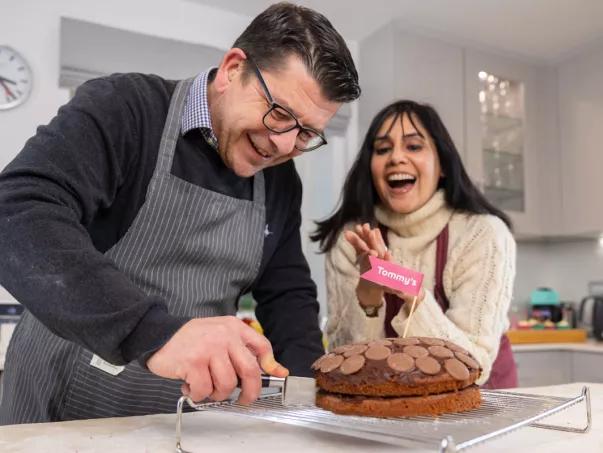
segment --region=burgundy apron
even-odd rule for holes
[[[498,354],[493,364],[490,376],[487,382],[481,388],[492,389],[512,388],[518,386],[518,382],[516,364],[514,360],[510,342],[506,334],[504,334],[501,339]],[[449,228],[447,224],[437,237],[436,248],[436,276],[434,290],[434,296],[445,313],[449,307],[449,302],[445,294],[443,284],[443,272],[447,261]],[[391,322],[403,305],[404,301],[395,295],[385,293],[386,306],[385,321],[385,329],[386,337],[397,337],[398,333],[393,328]],[[383,225],[379,225],[383,237],[387,246],[387,227]]]

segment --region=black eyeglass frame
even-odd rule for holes
[[[313,151],[327,144],[328,143],[324,135],[312,128],[302,126],[295,115],[288,109],[274,101],[265,81],[258,66],[248,57],[247,61],[251,64],[263,90],[267,100],[270,104],[269,110],[263,116],[262,121],[265,127],[272,132],[279,134],[283,134],[295,129],[300,129],[298,134],[304,131],[308,131],[317,136],[321,139],[321,143],[315,146],[309,148],[301,149],[295,145],[295,148],[303,153]],[[271,112],[277,108],[283,110],[288,113],[295,122],[295,124],[284,130],[277,130],[271,127],[267,124],[266,119],[271,113]]]

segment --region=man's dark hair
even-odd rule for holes
[[[417,122],[424,128],[434,141],[444,177],[440,179],[438,187],[444,190],[445,198],[448,207],[457,211],[473,214],[489,214],[499,217],[511,230],[512,226],[510,217],[490,203],[472,182],[465,169],[458,151],[449,133],[437,112],[432,106],[408,100],[401,100],[392,103],[381,110],[372,121],[356,159],[346,178],[339,205],[334,214],[324,220],[317,222],[317,229],[311,236],[312,241],[319,241],[321,252],[327,252],[334,246],[338,236],[348,222],[375,224],[374,207],[381,202],[372,177],[371,166],[375,140],[379,131],[386,120],[393,117],[394,122],[406,114],[418,132]]]
[[[321,88],[324,96],[332,102],[349,102],[358,98],[361,92],[358,82],[358,75],[350,53],[343,39],[328,20],[321,14],[313,10],[285,2],[281,2],[271,6],[256,17],[234,43],[232,47],[242,49],[261,70],[277,70],[282,68],[287,57],[293,54],[299,57]],[[248,64],[245,69],[245,78],[252,72]]]

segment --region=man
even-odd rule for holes
[[[227,398],[240,380],[242,403],[249,403],[259,396],[261,370],[277,376],[309,374],[309,364],[322,353],[321,336],[317,323],[316,291],[299,243],[301,183],[290,159],[325,144],[324,129],[341,104],[360,96],[356,70],[344,41],[323,16],[306,8],[280,2],[257,16],[225,55],[219,67],[188,81],[174,82],[142,74],[114,75],[85,83],[48,126],[42,127],[0,176],[0,249],[4,258],[0,281],[27,309],[15,331],[7,356],[0,424],[133,415],[173,411],[181,391],[195,400]],[[239,296],[250,290],[258,303],[257,313],[268,340],[234,317]]]

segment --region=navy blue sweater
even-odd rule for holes
[[[71,101],[63,107],[48,125],[39,127],[36,134],[0,175],[0,283],[55,334],[81,345],[114,364],[123,364],[148,355],[163,345],[186,320],[170,315],[163,300],[146,295],[112,264],[103,254],[125,234],[143,203],[154,168],[171,95],[177,83],[142,74],[121,74],[89,81],[80,87]],[[274,348],[276,358],[297,375],[310,375],[310,363],[323,352],[317,317],[316,289],[301,249],[300,232],[301,183],[292,162],[265,169],[266,195],[266,220],[272,234],[264,242],[261,268],[251,290],[258,303],[256,314]],[[226,167],[216,152],[205,141],[199,130],[192,130],[178,140],[171,174],[196,185],[237,198],[251,199],[252,178],[240,178]]]

